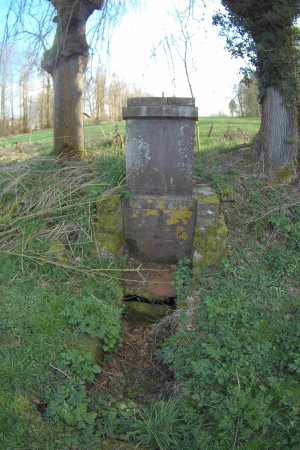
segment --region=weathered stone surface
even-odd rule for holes
[[[172,283],[174,279],[173,274],[176,268],[176,264],[168,264],[148,262],[143,262],[136,258],[130,258],[127,265],[128,271],[124,271],[122,275],[122,283],[124,290],[124,295],[136,295],[145,298],[154,303],[163,300],[176,296],[176,290]]]
[[[170,313],[172,311],[168,305],[164,305],[134,301],[126,301],[125,304],[124,318],[131,322],[142,323],[154,323],[161,319]]]
[[[121,204],[121,198],[119,194],[113,194],[105,197],[101,197],[96,201],[97,213],[96,220],[93,227],[94,254],[108,258],[120,255],[123,251],[124,235],[124,228]]]
[[[195,106],[195,100],[194,98],[186,97],[188,98],[180,97],[140,97],[136,98],[128,98],[127,101],[127,105],[130,106],[142,106],[140,105],[149,106],[159,106],[170,105]]]
[[[186,256],[191,254],[193,238],[195,218],[195,209],[196,203],[194,199],[189,197],[141,196],[133,196],[132,198],[123,200],[125,235],[125,245],[130,255],[134,255],[143,260],[148,260],[170,262],[176,262]]]
[[[163,196],[147,195],[133,195],[133,196],[122,199],[122,204],[123,208],[136,208],[147,209],[170,210],[176,209],[183,210],[196,210],[196,202],[194,196],[189,196],[185,197],[172,195]]]
[[[176,263],[179,260],[192,254],[193,240],[189,237],[188,241],[182,242],[178,240],[171,240],[141,237],[133,239],[129,238],[126,238],[126,246],[130,255],[137,256],[143,261],[152,261]]]
[[[198,116],[198,112],[197,108],[190,106],[167,105],[165,106],[150,106],[143,105],[137,106],[124,107],[122,114],[124,119],[139,119],[158,118],[162,119],[166,118],[171,119],[169,118],[177,119],[179,118],[184,119],[195,120]]]
[[[134,194],[187,195],[192,195],[193,186],[192,179],[192,175],[194,155],[194,121],[179,119],[155,119],[133,120],[127,120],[126,145],[126,163],[127,185],[129,190]]]
[[[192,260],[194,273],[201,273],[205,267],[211,267],[209,268],[219,267],[222,260],[226,255],[227,235],[227,228],[225,224],[223,215],[220,208],[220,202],[219,198],[210,187],[204,186],[199,186],[195,189],[195,193],[197,202],[197,208],[193,246],[193,256]]]

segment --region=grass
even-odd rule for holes
[[[118,277],[123,261],[112,263],[95,255],[91,230],[96,213],[96,200],[107,194],[124,190],[125,153],[115,145],[100,146],[101,136],[115,133],[115,125],[86,126],[86,134],[91,158],[81,162],[66,163],[51,157],[51,131],[33,133],[31,147],[26,142],[28,135],[0,140],[9,150],[1,149],[0,182],[0,437],[2,449],[112,448],[139,448],[171,450],[242,449],[297,449],[299,444],[300,376],[300,331],[299,326],[300,296],[299,261],[300,223],[299,188],[284,184],[275,184],[262,173],[260,166],[250,159],[249,146],[259,127],[258,118],[200,118],[201,153],[196,155],[194,178],[198,182],[210,184],[221,198],[226,222],[229,228],[228,255],[219,271],[208,271],[190,286],[186,307],[172,315],[172,334],[166,332],[166,325],[155,351],[173,373],[172,387],[164,398],[136,400],[145,389],[139,385],[139,395],[115,372],[100,376],[122,344],[122,294]],[[24,142],[23,153],[14,152],[11,142]],[[124,374],[133,369],[125,356],[122,361]],[[135,329],[131,337],[136,345]]]
[[[261,121],[257,118],[248,118],[210,117],[208,118],[199,118],[201,141],[201,149],[205,152],[211,150],[220,150],[236,143],[240,143],[249,142],[257,132]],[[17,135],[5,138],[0,138],[0,144],[8,148],[13,146],[17,143],[21,145],[28,145],[30,140],[32,145],[40,145],[47,146],[50,150],[53,137],[53,130],[45,130],[41,131],[35,131],[30,134],[25,134]],[[85,126],[85,136],[88,146],[91,142],[99,140],[104,137],[114,136],[117,124],[119,134],[125,134],[125,121],[115,123],[109,122],[98,125],[89,125]],[[211,137],[208,136],[211,129]]]
[[[30,134],[22,134],[11,136],[4,138],[0,138],[0,145],[7,147],[13,147],[16,143],[20,145],[29,145],[30,143],[33,145],[39,145],[48,146],[48,148],[51,148],[53,137],[53,129],[48,129],[50,130],[34,131]],[[85,125],[85,137],[88,143],[92,140],[101,138],[102,137],[106,137],[113,136],[117,125],[119,132],[124,133],[125,127],[125,122],[118,122],[117,124],[113,122],[109,122],[99,125]]]

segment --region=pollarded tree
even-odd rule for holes
[[[44,53],[44,57],[42,63],[42,68],[52,75],[54,88],[54,154],[61,155],[71,158],[80,158],[84,151],[83,118],[83,76],[88,62],[89,54],[89,49],[86,38],[86,24],[88,19],[94,11],[102,9],[104,4],[104,0],[50,0],[57,12],[55,20],[57,24],[55,39],[52,48]]]
[[[261,108],[261,125],[256,146],[256,153],[259,160],[263,162],[266,169],[280,170],[289,168],[291,174],[299,158],[299,50],[297,46],[299,39],[299,31],[295,26],[295,21],[300,15],[300,5],[299,0],[221,0],[227,11],[227,16],[220,14],[215,17],[215,23],[223,26],[223,32],[227,38],[228,47],[234,56],[248,56],[251,62],[255,66],[259,84]]]

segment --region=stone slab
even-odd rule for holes
[[[176,297],[176,292],[175,288],[172,284],[174,280],[173,273],[176,269],[176,265],[150,262],[143,262],[139,259],[135,258],[129,258],[127,265],[128,271],[124,271],[122,274],[122,283],[125,296],[130,295],[134,295],[146,298],[153,302]]]
[[[131,106],[164,106],[168,105],[191,106],[195,106],[195,100],[194,98],[186,97],[135,97],[133,98],[129,98],[127,99],[127,103],[128,107]]]
[[[179,239],[173,240],[160,239],[156,238],[142,237],[133,238],[125,237],[125,248],[128,249],[130,256],[135,256],[144,261],[166,262],[175,263],[186,257],[190,257],[192,253],[193,240],[190,238],[184,241]]]
[[[150,119],[139,120],[135,119],[127,121],[126,134],[126,166],[127,186],[130,192],[137,194],[184,195],[191,196],[193,192],[193,172],[194,150],[194,133],[195,125],[193,121],[181,119],[160,119],[154,118]]]
[[[123,119],[136,119],[159,118],[182,118],[192,120],[194,121],[198,119],[198,108],[191,106],[186,105],[184,106],[173,105],[159,106],[149,106],[144,105],[140,106],[130,106],[122,108],[122,113]]]

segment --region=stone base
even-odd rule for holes
[[[193,238],[195,218],[195,209],[196,203],[194,197],[183,197],[139,195],[133,195],[131,198],[123,200],[124,221],[125,229],[125,247],[131,255],[143,261],[153,261],[170,263],[174,263],[192,253]]]
[[[201,185],[203,186],[197,186],[194,190],[197,206],[196,219],[193,242],[193,256],[192,260],[193,266],[193,272],[196,274],[201,273],[205,267],[216,268],[220,266],[222,259],[226,257],[227,231],[220,205],[220,199],[209,186]]]
[[[173,273],[177,265],[169,264],[142,262],[138,259],[130,258],[127,265],[127,271],[123,271],[122,276],[122,283],[125,297],[130,295],[144,298],[154,303],[163,300],[176,297],[176,290],[172,283],[174,279],[173,277]]]

